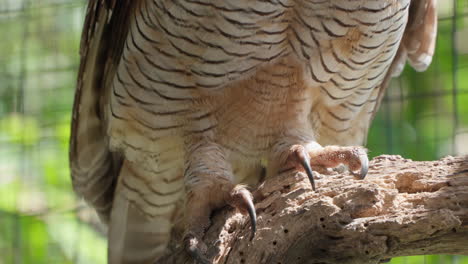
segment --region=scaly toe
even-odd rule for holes
[[[351,173],[355,178],[356,179],[361,180],[365,178],[367,174],[369,166],[369,162],[367,154],[367,150],[361,147],[346,147],[347,151],[347,153],[345,149],[346,154],[344,156],[343,154],[344,158],[342,161],[343,164],[347,165]],[[359,170],[359,173],[355,172]]]
[[[329,168],[335,168],[341,164],[343,164],[347,166],[356,179],[364,179],[367,174],[369,166],[369,162],[366,149],[362,147],[351,147],[331,146],[327,146],[321,149],[316,149],[309,152],[310,157],[312,166],[321,166]],[[359,174],[354,172],[359,170]]]
[[[184,238],[184,242],[185,248],[189,255],[199,264],[211,264],[211,261],[206,258],[205,254],[207,250],[207,247],[202,241],[199,237],[192,232],[187,232],[187,233]]]

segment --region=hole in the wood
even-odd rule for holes
[[[297,257],[297,260],[301,260],[301,257]]]
[[[273,241],[272,243],[275,247],[277,245],[277,241]]]
[[[275,216],[276,214],[276,212],[272,212],[271,215],[271,216]]]
[[[369,253],[368,249],[367,251],[366,249],[365,254],[368,255]]]
[[[425,249],[423,248],[420,250],[425,251]]]
[[[245,261],[246,260],[242,259],[241,258],[240,263],[245,263]]]
[[[364,223],[364,227],[368,227],[370,225],[368,223]]]
[[[326,224],[325,226],[323,223],[322,228],[326,228]]]
[[[228,230],[229,235],[230,234],[234,232],[235,228],[233,225],[231,225]]]
[[[243,256],[243,252],[241,250],[239,253],[240,256]]]
[[[339,224],[345,226],[349,224],[351,222],[345,221],[339,221]]]
[[[341,236],[326,236],[331,240],[341,240],[345,238]]]
[[[322,222],[325,220],[322,216],[319,220]]]
[[[284,233],[288,234],[287,233],[290,231],[288,229],[284,229]]]
[[[457,231],[455,227],[454,229],[453,227],[452,232],[456,233]]]
[[[435,226],[433,225],[431,225],[431,229],[435,229]]]

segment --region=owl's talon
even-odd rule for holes
[[[185,248],[189,255],[195,260],[197,264],[210,264],[213,263],[209,260],[208,260],[204,253],[205,250],[206,252],[206,246],[202,241],[201,239],[191,232],[189,232],[185,235],[184,240]]]
[[[367,155],[368,154],[364,152],[359,154],[359,159],[361,164],[361,168],[359,176],[358,174],[354,175],[356,179],[364,179],[366,176],[368,172],[369,166],[369,160]],[[357,178],[358,177],[360,178]]]
[[[351,151],[348,151],[349,154],[346,162],[344,160],[343,163],[347,163],[348,163],[351,173],[354,177],[355,179],[360,180],[364,179],[366,176],[368,172],[369,166],[369,162],[366,149],[358,147],[351,147]],[[358,169],[360,169],[359,173],[355,172]]]
[[[254,237],[256,232],[256,212],[253,204],[252,199],[251,199],[247,201],[248,205],[248,207],[247,208],[251,223],[252,227],[252,231],[250,240],[253,240]]]
[[[217,247],[218,246],[222,243],[221,239],[218,238],[217,240],[213,242],[213,246]]]
[[[256,211],[253,202],[253,198],[251,193],[242,185],[236,185],[231,192],[227,200],[227,203],[234,207],[238,209],[243,213],[248,213],[251,223],[252,227],[252,231],[250,241],[254,238],[256,231]]]
[[[336,168],[342,164],[348,167],[349,171],[353,174],[355,178],[360,180],[365,178],[368,172],[369,166],[369,162],[366,148],[355,146],[330,146],[322,147],[317,144],[306,144],[305,146],[297,144],[290,147],[288,150],[287,158],[282,166],[285,168],[295,167],[297,169],[304,170],[308,177],[313,190],[316,191],[315,180],[319,177],[314,177],[314,173],[316,173],[312,168],[312,166],[316,166],[315,168],[320,170],[320,168]],[[354,172],[359,170],[359,173]]]
[[[256,231],[256,212],[251,196],[249,200],[249,198],[245,199],[245,207],[244,209],[248,212],[252,228],[250,240],[252,241],[255,235]]]
[[[304,169],[308,177],[312,187],[313,191],[316,191],[315,183],[314,180],[313,171],[310,164],[310,159],[304,147],[300,146],[297,146],[294,151],[295,154],[297,159]]]

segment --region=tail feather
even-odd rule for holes
[[[109,225],[108,240],[108,264],[135,264],[154,263],[158,258],[162,256],[166,249],[170,239],[171,229],[171,222],[170,215],[154,216],[150,216],[138,208],[136,204],[129,200],[122,191],[120,184],[123,181],[119,180],[113,203]],[[125,164],[122,173],[129,173],[130,170],[125,169]]]

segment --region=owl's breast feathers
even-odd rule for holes
[[[342,1],[315,2],[307,1],[291,1],[291,5],[277,3],[246,1],[218,4],[210,2],[176,1],[141,1],[136,10],[130,27],[130,31],[112,89],[110,113],[113,117],[111,124],[111,137],[116,148],[149,148],[159,139],[174,135],[196,137],[200,135],[214,138],[228,148],[248,156],[255,156],[268,149],[271,143],[287,126],[308,131],[325,144],[362,144],[378,101],[380,89],[399,47],[408,17],[410,1]]]

